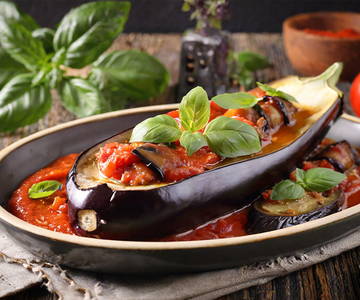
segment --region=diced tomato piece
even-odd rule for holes
[[[214,119],[219,116],[224,115],[224,113],[228,110],[226,109],[225,109],[216,104],[212,99],[210,102],[210,121]]]
[[[243,117],[239,116],[232,116],[231,118],[235,119],[242,122],[246,123],[252,126],[253,127],[255,127],[255,124],[249,120]]]
[[[119,144],[115,142],[113,143],[109,143],[101,147],[100,151],[96,154],[99,164],[100,171],[107,177],[116,179],[120,180],[126,168],[132,164],[141,161],[138,157],[131,152],[135,148],[139,145],[137,143],[129,144]]]

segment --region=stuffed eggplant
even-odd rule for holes
[[[269,145],[258,150],[254,153],[246,153],[240,157],[219,158],[216,163],[205,164],[206,171],[182,180],[171,182],[164,180],[167,171],[163,167],[164,162],[174,160],[164,157],[170,153],[168,145],[140,144],[132,152],[146,165],[151,169],[150,176],[156,178],[151,184],[134,185],[124,184],[115,179],[104,176],[98,166],[96,156],[104,146],[113,143],[128,143],[133,130],[128,130],[99,143],[82,153],[78,158],[69,174],[66,185],[68,201],[70,223],[79,235],[112,239],[145,240],[184,231],[220,215],[249,204],[264,190],[269,188],[289,174],[321,141],[336,118],[342,113],[342,93],[335,88],[335,84],[340,74],[342,66],[336,63],[321,75],[314,78],[300,78],[293,76],[272,83],[271,87],[287,92],[296,98],[298,102],[290,105],[285,100],[278,100],[278,106],[287,113],[279,114],[283,124],[292,123],[293,106],[300,111],[311,111],[293,130],[286,140],[281,139],[281,135]],[[277,126],[278,117],[256,128],[265,132]],[[159,151],[159,147],[165,147],[166,151]],[[274,117],[271,113],[266,117]]]
[[[302,198],[291,200],[286,199],[282,201],[272,201],[269,197],[271,191],[264,192],[253,204],[249,213],[247,231],[252,234],[264,232],[288,227],[314,220],[334,213],[341,210],[345,200],[344,192],[341,190],[346,188],[346,181],[343,186],[339,185],[336,190],[332,189],[323,193],[307,192]],[[326,146],[309,161],[303,162],[303,169],[307,170],[322,167],[329,168],[341,173],[348,172],[359,164],[359,158],[357,153],[347,141],[341,141],[343,142],[333,143]],[[294,171],[290,177],[294,182],[296,180]]]

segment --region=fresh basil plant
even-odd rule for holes
[[[90,2],[73,9],[65,15],[56,30],[40,27],[31,16],[23,12],[12,2],[0,1],[0,132],[12,131],[35,122],[42,118],[50,108],[52,100],[50,90],[56,88],[66,109],[80,117],[87,116],[124,108],[127,101],[134,101],[145,100],[160,95],[166,88],[170,79],[169,72],[159,60],[143,52],[133,50],[119,51],[103,54],[111,45],[116,37],[122,32],[130,10],[130,2],[108,1]],[[88,78],[76,78],[66,75],[66,69],[71,68],[82,68],[92,63],[92,71]]]
[[[133,131],[130,142],[168,143],[180,139],[180,145],[186,149],[188,155],[190,156],[202,147],[207,146],[215,153],[223,157],[234,157],[248,155],[261,151],[261,144],[258,132],[249,124],[227,117],[218,117],[209,122],[210,116],[210,103],[206,91],[200,87],[196,87],[191,90],[182,100],[179,106],[179,113],[182,129],[175,119],[167,115],[161,115],[147,119],[136,126]]]

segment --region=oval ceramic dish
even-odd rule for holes
[[[127,110],[95,116],[63,124],[37,133],[23,139],[0,151],[0,226],[19,244],[34,254],[47,261],[75,268],[92,271],[141,274],[148,273],[166,273],[202,271],[234,267],[249,263],[313,248],[344,236],[360,227],[360,205],[345,210],[323,218],[289,228],[241,237],[213,240],[182,242],[136,242],[94,239],[57,233],[31,225],[15,217],[4,209],[10,195],[26,177],[59,157],[70,153],[79,152],[102,140],[147,118],[175,109],[176,105],[157,106]],[[360,146],[360,120],[344,114],[333,126],[328,136],[336,140],[346,139],[353,145]]]

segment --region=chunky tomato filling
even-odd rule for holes
[[[115,179],[129,185],[144,185],[158,182],[162,179],[156,173],[141,162],[139,157],[132,153],[132,150],[140,146],[140,143],[123,144],[115,143],[110,143],[103,146],[100,151],[96,154],[100,171],[107,177]],[[207,168],[221,160],[221,157],[210,151],[209,147],[204,147],[200,149],[191,156],[187,155],[185,148],[178,146],[175,150],[164,145],[160,145],[156,147],[159,155],[162,159],[161,164],[161,169],[164,174],[165,182],[175,182],[204,172]]]
[[[96,155],[100,171],[107,178],[116,180],[127,185],[144,185],[153,184],[165,180],[165,182],[175,182],[205,172],[206,169],[223,159],[211,151],[207,146],[200,149],[190,156],[188,156],[184,147],[181,147],[179,141],[174,142],[175,149],[160,144],[158,151],[158,155],[162,157],[161,166],[158,167],[164,175],[159,177],[159,173],[148,167],[143,163],[139,157],[131,151],[144,144],[142,143],[121,144],[115,143],[111,143],[104,145]],[[259,117],[253,109],[224,109],[219,106],[212,100],[210,103],[210,117],[209,122],[220,116],[226,116],[248,124],[254,127],[258,132],[261,138],[264,138],[264,126],[266,125],[265,117]],[[274,101],[270,100],[263,105],[267,110],[277,111],[277,115],[282,116],[278,106]],[[182,130],[183,129],[179,116],[179,110],[168,112],[167,114],[176,120]],[[283,123],[283,119],[279,119],[277,123]],[[265,138],[262,143],[268,144]],[[275,129],[272,133],[278,129],[278,124]],[[203,132],[205,127],[198,131]],[[267,137],[270,141],[269,132]]]

